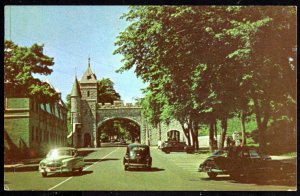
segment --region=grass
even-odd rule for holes
[[[228,119],[227,130],[227,135],[232,135],[232,133],[236,131],[241,133],[241,126],[240,119],[237,117],[233,117],[235,118]],[[253,115],[251,116],[250,116],[246,119],[245,128],[247,133],[249,133],[258,128],[256,123],[255,116]],[[199,131],[199,136],[205,136],[209,135],[209,126],[205,125],[202,125]],[[217,123],[217,130],[218,134],[221,134],[221,123],[219,120]]]

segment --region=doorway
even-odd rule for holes
[[[85,133],[84,136],[84,147],[91,147],[91,135],[89,133]]]

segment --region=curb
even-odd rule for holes
[[[15,165],[5,165],[4,168],[4,172],[19,172],[34,171],[38,171],[38,169],[39,165],[37,164],[25,165],[17,164]]]

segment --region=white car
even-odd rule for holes
[[[43,175],[41,176],[46,177],[48,173],[55,173],[72,172],[72,173],[76,171],[82,172],[83,168],[85,165],[83,158],[83,157],[78,156],[78,153],[76,148],[66,147],[61,147],[54,149],[50,150],[45,159],[42,160],[39,164],[39,172]]]

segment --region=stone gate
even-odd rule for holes
[[[98,91],[97,78],[90,68],[90,61],[86,70],[79,83],[76,76],[71,93],[71,119],[72,131],[68,136],[68,141],[69,145],[77,147],[96,147],[100,146],[99,134],[98,129],[102,124],[111,119],[120,118],[127,119],[139,125],[140,129],[140,142],[144,144],[153,145],[157,145],[158,140],[165,141],[167,138],[167,131],[172,130],[177,130],[183,133],[180,124],[176,121],[172,121],[169,125],[163,124],[157,127],[152,127],[142,115],[142,109],[140,105],[129,103],[125,104],[121,101],[116,101],[112,104],[108,103],[102,104],[98,102],[97,95]],[[185,141],[182,133],[181,135],[181,141]]]

